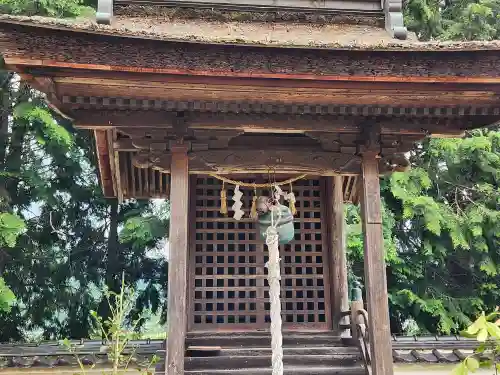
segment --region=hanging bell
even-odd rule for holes
[[[260,236],[265,242],[266,238],[266,233],[268,228],[274,223],[276,223],[276,228],[278,232],[280,244],[286,244],[293,240],[295,232],[294,228],[293,217],[290,208],[277,202],[272,202],[266,197],[260,196],[257,201],[258,225]]]

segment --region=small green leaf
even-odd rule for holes
[[[481,328],[477,336],[477,340],[480,342],[485,342],[487,340],[488,336],[488,330],[485,328]]]
[[[496,311],[493,311],[495,312],[489,314],[489,315],[486,316],[486,320],[488,321],[492,321],[493,320],[499,316],[500,316],[500,312]]]
[[[487,322],[486,325],[489,335],[498,340],[500,340],[500,327],[495,324],[496,323]]]
[[[487,346],[486,343],[482,343],[475,351],[477,353],[483,353],[486,349]]]
[[[482,360],[480,363],[480,368],[482,368],[489,369],[493,367],[493,361],[491,360]]]
[[[464,362],[462,362],[455,367],[452,372],[452,375],[468,375],[469,372],[467,367]]]
[[[470,372],[474,372],[480,367],[479,362],[476,358],[472,357],[468,357],[465,361],[465,364],[468,370],[472,371]]]
[[[486,318],[484,314],[484,313],[471,325],[470,325],[466,332],[471,335],[476,335],[481,329],[485,329],[486,323]]]

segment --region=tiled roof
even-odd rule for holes
[[[78,367],[77,358],[86,366],[105,366],[108,362],[108,355],[107,357],[108,346],[104,345],[101,341],[91,341],[82,340],[71,342],[73,348],[71,353],[65,346],[57,342],[45,342],[37,344],[0,344],[0,369],[5,368],[60,367]],[[124,354],[133,354],[134,364],[140,367],[147,366],[155,354],[160,357],[163,356],[164,348],[164,342],[161,340],[141,340],[139,341],[132,341]]]
[[[56,342],[46,342],[38,344],[0,344],[0,368],[60,367],[77,366],[76,354],[85,365],[105,365],[108,360],[106,354],[107,346],[98,341],[81,341],[72,341],[75,353],[70,353],[65,347]],[[472,353],[479,344],[474,340],[453,336],[439,337],[426,336],[428,337],[393,337],[393,357],[395,363],[418,363],[423,364],[446,363],[457,363]],[[130,342],[128,353],[134,353],[135,363],[140,366],[148,363],[155,354],[159,357],[164,357],[164,342],[160,340],[142,340]]]
[[[392,343],[394,363],[456,363],[461,361],[473,352],[479,346],[476,340],[455,336],[395,336]]]

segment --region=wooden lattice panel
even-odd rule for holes
[[[169,197],[170,189],[170,175],[151,168],[138,168],[134,166],[132,161],[133,153],[125,152],[120,152],[119,157],[120,163],[121,187],[125,198],[149,199],[154,198],[161,198],[165,199]]]
[[[242,199],[246,214],[244,219],[239,222],[231,218],[232,210],[226,218],[219,213],[221,184],[216,178],[197,176],[196,181],[194,202],[196,207],[195,214],[195,222],[196,230],[192,237],[191,270],[193,284],[191,326],[193,330],[228,329],[261,329],[269,327],[269,296],[265,265],[268,259],[268,250],[258,235],[255,223],[248,217],[253,194],[253,189],[241,189],[244,195]],[[296,204],[298,212],[295,219],[296,236],[294,242],[281,247],[282,267],[282,315],[285,328],[328,328],[330,323],[328,302],[329,290],[325,284],[328,279],[324,261],[326,257],[325,238],[322,225],[323,209],[321,202],[323,187],[319,180],[303,180],[294,184],[294,192],[297,198]],[[228,207],[232,205],[231,199],[233,186],[228,186]]]

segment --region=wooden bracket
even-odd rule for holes
[[[381,141],[381,128],[380,124],[374,123],[376,124],[370,124],[362,128],[360,140],[358,147],[357,154],[361,155],[372,154],[376,156],[376,157],[380,157],[382,144]]]
[[[96,20],[98,24],[104,24],[108,25],[112,23],[111,22],[113,15],[113,0],[98,0],[96,16]]]
[[[384,11],[385,15],[385,28],[394,38],[402,40],[406,40],[408,36],[408,32],[406,27],[404,26],[403,11],[403,7],[402,0],[383,0]]]

